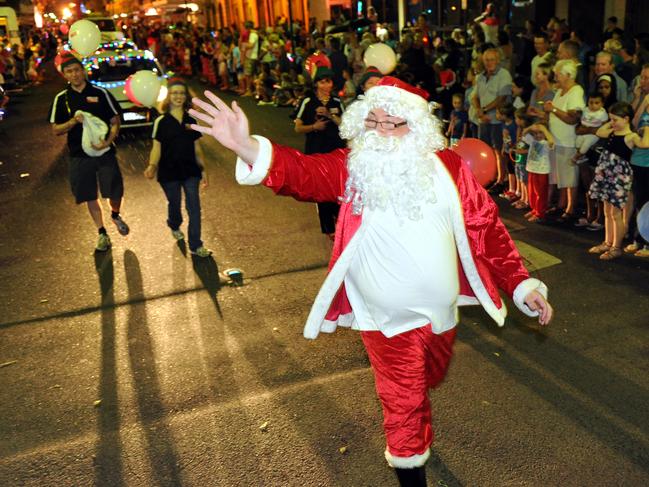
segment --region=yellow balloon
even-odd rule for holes
[[[101,42],[101,33],[97,24],[89,20],[83,19],[75,22],[70,28],[68,38],[73,49],[82,56],[86,57],[94,53],[98,48]]]
[[[141,70],[130,76],[130,89],[133,96],[141,105],[148,107],[153,107],[157,100],[162,82],[154,72],[146,70]]]
[[[364,54],[364,62],[366,67],[372,66],[376,67],[384,76],[390,73],[395,69],[397,62],[395,53],[388,45],[381,43],[376,43],[368,46]]]

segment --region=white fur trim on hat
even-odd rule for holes
[[[397,116],[408,119],[418,112],[428,115],[430,113],[428,103],[423,97],[400,88],[387,85],[382,86],[375,86],[369,89],[365,94],[365,98],[370,108],[382,108],[391,115]]]

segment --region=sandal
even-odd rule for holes
[[[623,253],[622,249],[619,247],[611,247],[608,251],[601,254],[599,258],[606,261],[612,260],[620,257],[624,254]]]
[[[566,213],[564,212],[561,216],[557,218],[557,221],[561,223],[565,223],[571,221],[573,218],[573,214],[571,213]]]
[[[534,212],[532,211],[530,211],[528,212],[523,215],[525,219],[526,218],[529,218],[533,216],[534,214]]]
[[[589,253],[594,254],[602,254],[608,252],[612,247],[613,246],[605,242],[604,242],[600,244],[592,247],[588,250]]]

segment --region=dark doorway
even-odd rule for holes
[[[522,31],[525,25],[525,21],[529,19],[535,21],[538,30],[546,26],[549,20],[555,13],[555,0],[539,0],[528,2],[513,2],[509,12],[511,19],[511,23],[516,31]]]
[[[596,45],[600,42],[604,24],[605,0],[571,0],[569,3],[569,24],[571,29],[578,30],[584,41],[591,45]]]
[[[632,35],[649,32],[649,17],[646,13],[647,4],[646,0],[627,0],[626,6],[624,30],[628,33]]]

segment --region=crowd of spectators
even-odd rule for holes
[[[374,67],[364,65],[364,52],[372,43],[385,42],[397,52],[398,62],[394,75],[429,91],[437,114],[447,125],[447,135],[453,144],[465,137],[479,137],[498,152],[498,179],[489,191],[512,202],[533,223],[556,222],[606,234],[601,245],[588,249],[607,261],[621,256],[624,237],[628,239],[625,250],[638,256],[649,257],[649,247],[635,229],[633,215],[648,199],[648,158],[642,135],[649,120],[646,110],[649,100],[649,34],[629,35],[617,27],[617,19],[610,18],[598,44],[588,45],[580,29],[572,29],[563,21],[554,17],[543,27],[528,19],[524,31],[514,34],[508,25],[501,25],[494,10],[488,10],[467,27],[446,32],[433,30],[423,15],[397,35],[392,25],[369,21],[362,28],[344,29],[350,22],[306,29],[298,23],[289,27],[282,18],[273,26],[258,30],[249,21],[241,31],[229,27],[212,34],[195,30],[193,36],[167,29],[146,36],[147,45],[169,65],[183,74],[194,75],[217,88],[256,98],[259,105],[293,106],[296,130],[304,132],[300,105],[323,96],[322,105],[329,104],[329,97],[314,80],[319,67],[327,67],[332,85],[331,97],[339,98],[344,108],[383,76]],[[307,130],[320,130],[315,122]],[[618,117],[629,122],[615,124]],[[625,143],[620,145],[616,142],[621,135]]]
[[[0,38],[0,85],[8,89],[17,88],[30,84],[39,84],[43,81],[42,74],[42,63],[55,56],[62,42],[62,35],[53,28],[51,29],[30,29],[24,32],[21,38],[21,43],[12,43],[7,39]]]
[[[498,179],[489,191],[509,200],[532,222],[545,223],[553,221],[606,233],[601,246],[590,250],[605,259],[619,257],[623,237],[630,238],[625,250],[639,256],[649,256],[649,246],[635,230],[632,216],[649,198],[649,149],[643,148],[644,127],[649,124],[649,34],[623,32],[611,16],[597,44],[587,44],[580,28],[570,28],[565,21],[553,17],[544,27],[528,19],[522,32],[513,32],[509,25],[502,25],[492,5],[465,28],[434,30],[424,14],[398,34],[392,24],[378,22],[376,11],[368,12],[367,18],[350,22],[341,17],[319,26],[313,22],[308,27],[279,17],[272,26],[257,28],[248,20],[240,30],[233,26],[213,31],[187,23],[147,26],[140,24],[126,25],[125,33],[139,46],[149,48],[165,66],[184,76],[195,77],[218,90],[229,90],[243,97],[254,97],[259,105],[294,107],[291,116],[297,120],[303,100],[318,97],[315,77],[319,67],[327,67],[332,86],[330,96],[340,100],[343,109],[383,76],[376,68],[364,65],[364,51],[375,42],[384,42],[396,51],[398,62],[393,75],[426,89],[435,103],[435,112],[447,125],[447,135],[453,144],[465,137],[479,137],[498,152]],[[32,59],[47,58],[61,41],[60,36],[44,32],[27,37],[24,46],[13,46],[9,61],[5,49],[0,60],[0,75],[13,70],[13,78],[24,81],[38,76]],[[628,152],[615,153],[610,142],[624,132],[614,120],[627,117],[629,133],[638,135],[637,144],[625,139]],[[629,180],[614,180],[602,164],[603,157],[625,159]],[[591,186],[602,177],[607,180],[606,192]],[[615,192],[629,193],[627,198],[612,197]]]

